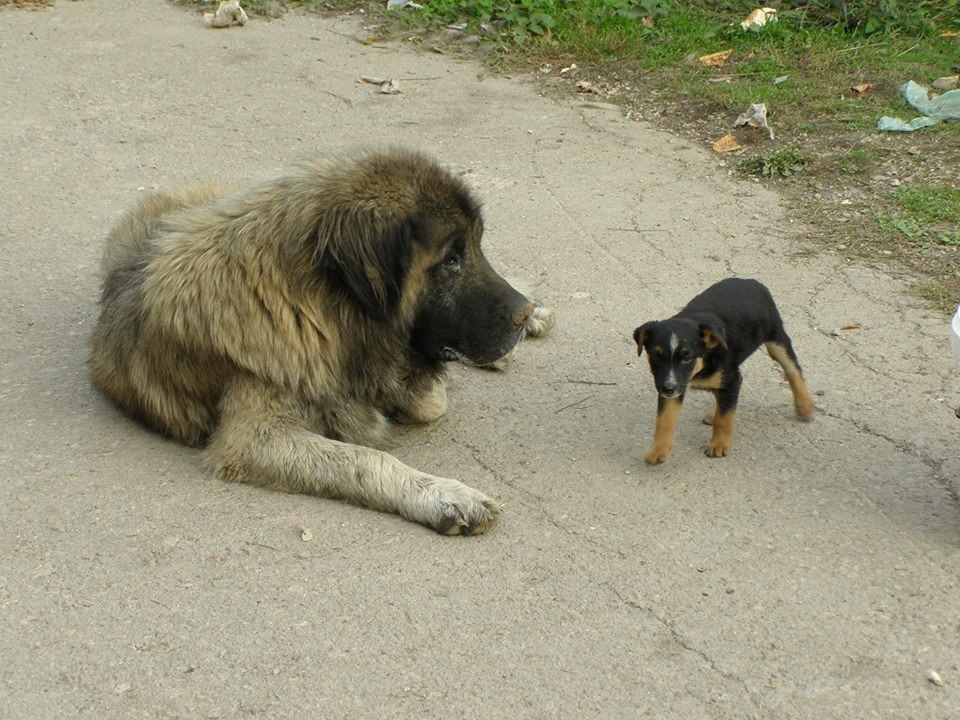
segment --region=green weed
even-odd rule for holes
[[[802,171],[808,165],[810,161],[797,147],[791,147],[763,154],[740,161],[737,165],[742,172],[766,177],[779,176],[786,177]]]
[[[960,189],[926,185],[916,185],[899,189],[895,197],[897,215],[882,215],[877,218],[880,228],[888,233],[894,233],[908,240],[926,247],[932,244],[955,247],[960,247]]]

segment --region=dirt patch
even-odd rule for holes
[[[573,58],[541,56],[535,59],[499,61],[502,71],[532,75],[546,92],[621,105],[628,119],[643,120],[711,150],[718,139],[732,133],[741,149],[716,155],[716,163],[732,172],[752,177],[743,167],[745,161],[784,149],[798,152],[806,161],[797,173],[752,178],[776,188],[797,218],[810,228],[809,241],[820,247],[907,277],[917,294],[938,310],[953,312],[960,297],[960,244],[937,242],[942,233],[956,237],[960,217],[932,226],[912,238],[883,226],[880,218],[897,216],[900,189],[923,186],[960,187],[960,151],[943,125],[912,133],[883,133],[851,123],[848,118],[824,114],[808,118],[779,116],[777,107],[767,108],[776,139],[771,140],[763,129],[732,125],[739,113],[711,99],[677,89],[676,70],[643,72],[585,65]],[[435,51],[475,55],[486,50],[466,33],[448,30],[435,34],[414,35],[397,27],[381,28],[383,34],[413,42]],[[904,103],[903,118],[917,114]]]
[[[931,229],[925,236],[911,239],[882,228],[877,218],[897,213],[897,192],[902,188],[924,185],[958,188],[960,154],[935,128],[910,134],[886,133],[850,128],[830,118],[811,118],[815,132],[779,126],[775,109],[768,119],[777,136],[773,141],[762,128],[732,127],[737,115],[717,103],[671,89],[670,79],[659,73],[626,76],[613,71],[581,67],[559,74],[572,63],[561,60],[528,69],[550,90],[623,105],[628,118],[647,121],[709,149],[719,139],[731,133],[742,148],[735,152],[716,155],[716,163],[732,172],[747,174],[742,167],[743,161],[787,148],[795,148],[807,159],[801,170],[786,177],[777,174],[753,180],[774,186],[799,218],[812,229],[809,239],[823,247],[893,271],[911,274],[916,292],[940,310],[953,310],[960,295],[960,246],[935,242],[936,231],[956,232],[960,218]],[[905,108],[904,116],[912,116],[914,111]]]

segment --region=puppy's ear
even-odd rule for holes
[[[636,328],[633,334],[633,337],[638,347],[637,352],[638,356],[642,355],[643,345],[646,337],[652,328],[656,325],[658,321],[650,321]]]
[[[726,349],[727,347],[724,328],[722,326],[704,323],[701,323],[699,327],[702,341],[708,349],[715,349],[718,345]]]
[[[316,267],[325,277],[339,285],[372,317],[379,320],[386,319],[398,306],[415,244],[426,239],[425,221],[419,213],[401,218],[382,217],[379,213],[350,208],[329,211],[318,226],[316,251],[314,257]]]

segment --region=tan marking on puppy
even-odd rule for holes
[[[723,379],[721,371],[718,371],[704,378],[695,378],[690,381],[690,385],[696,389],[715,390],[720,389]]]
[[[713,433],[710,441],[705,450],[706,455],[712,457],[722,457],[726,455],[730,449],[735,423],[735,411],[730,411],[724,414],[720,414],[719,411],[714,414],[713,424]]]
[[[815,407],[804,379],[800,370],[790,358],[784,347],[777,343],[769,342],[764,344],[769,354],[783,369],[793,395],[796,415],[803,420],[810,420],[814,415]]]
[[[644,459],[647,464],[661,464],[669,458],[674,438],[676,422],[682,407],[680,400],[676,398],[666,399],[662,412],[658,413],[656,421],[654,442]]]

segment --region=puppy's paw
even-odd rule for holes
[[[705,454],[710,457],[722,457],[726,456],[730,449],[730,443],[721,441],[711,440],[705,450]]]
[[[661,464],[669,458],[670,454],[670,449],[655,446],[645,455],[644,459],[645,463],[651,465],[656,465]]]
[[[815,407],[812,401],[808,398],[799,400],[795,404],[795,410],[798,418],[805,422],[812,420],[815,413]]]
[[[526,334],[531,337],[538,338],[545,336],[555,326],[555,315],[553,309],[535,303],[534,311],[526,323]]]
[[[454,480],[434,477],[431,486],[425,491],[423,499],[426,505],[424,523],[438,532],[447,535],[471,535],[484,533],[497,519],[501,511],[501,505],[482,493]]]

